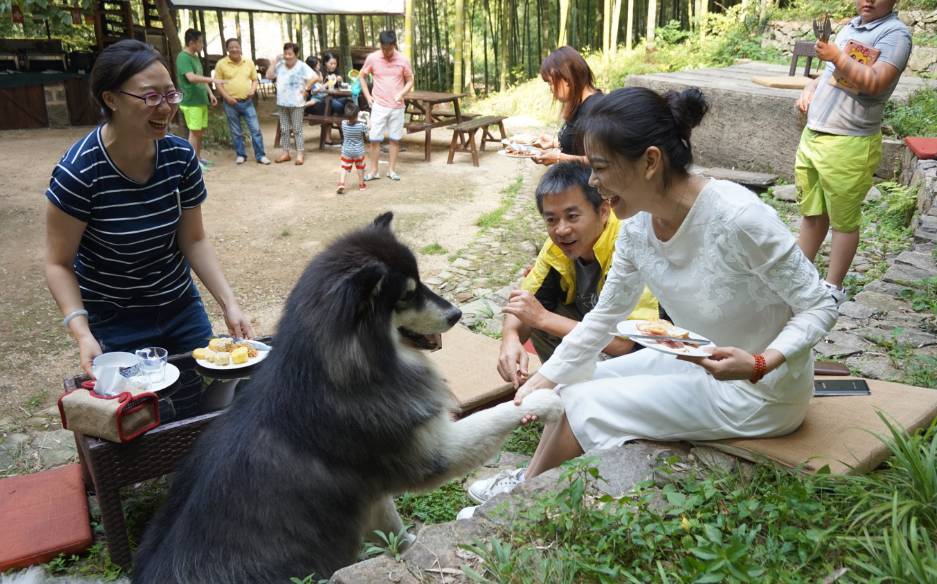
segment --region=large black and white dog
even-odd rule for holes
[[[147,529],[137,557],[132,581],[143,584],[284,582],[311,574],[324,578],[356,560],[363,536],[372,530],[397,531],[402,526],[390,496],[409,490],[430,489],[468,472],[494,455],[505,437],[528,413],[550,422],[562,416],[562,404],[552,391],[536,391],[519,407],[509,402],[454,422],[451,417],[452,395],[423,354],[401,342],[401,337],[441,333],[457,323],[462,312],[422,285],[413,253],[390,232],[391,213],[379,216],[372,225],[341,238],[312,261],[290,295],[278,327],[275,349],[256,372],[249,391],[238,396],[231,408],[206,431],[176,475],[168,500]]]

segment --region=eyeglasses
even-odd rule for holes
[[[118,91],[120,93],[143,100],[146,106],[155,108],[162,104],[164,100],[171,105],[179,104],[183,99],[183,92],[176,90],[169,91],[165,94],[154,92],[141,96],[121,90]]]

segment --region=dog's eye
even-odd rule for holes
[[[407,290],[403,295],[398,302],[398,304],[409,304],[414,298],[416,294],[415,290]]]

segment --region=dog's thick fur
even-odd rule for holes
[[[519,407],[510,402],[454,422],[451,417],[452,395],[423,355],[401,343],[400,335],[443,333],[457,322],[462,313],[421,284],[414,255],[391,234],[389,213],[378,217],[373,225],[338,240],[311,262],[289,297],[279,326],[274,350],[254,374],[249,390],[239,395],[230,409],[205,432],[175,476],[168,500],[149,526],[137,555],[132,581],[139,584],[283,582],[312,574],[322,578],[355,561],[364,535],[374,530],[397,531],[401,526],[391,496],[407,490],[427,490],[464,474],[493,456],[508,433],[529,413],[548,421],[559,419],[563,408],[554,392],[536,391]]]

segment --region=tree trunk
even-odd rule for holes
[[[174,64],[177,56],[182,50],[179,34],[178,30],[170,12],[167,0],[156,0],[156,5],[165,34],[168,42],[170,54],[167,59],[170,64]],[[171,65],[170,70],[174,72],[175,67]]]
[[[499,40],[500,53],[499,90],[504,91],[508,86],[510,62],[510,50],[509,46],[511,29],[510,14],[509,10],[510,0],[501,0],[500,5],[500,31]]]
[[[526,78],[532,78],[531,50],[531,41],[529,15],[530,17],[530,0],[524,0],[523,14],[524,28],[524,55],[526,64],[525,68]]]
[[[249,30],[251,49],[251,55],[252,61],[256,62],[256,53],[255,32],[254,23],[253,12],[248,12],[249,26]]]
[[[612,55],[617,54],[618,41],[619,37],[620,24],[621,8],[622,0],[614,0],[614,4],[612,10],[612,21],[610,31],[610,50]]]
[[[705,40],[706,36],[706,23],[708,19],[708,0],[699,0],[699,8],[698,13],[699,25],[699,37],[701,42]]]
[[[319,54],[324,53],[328,46],[327,28],[325,16],[321,14],[316,14],[316,24],[317,36],[319,44]]]
[[[223,18],[223,14],[221,10],[215,10],[219,32],[219,39],[221,47],[221,54],[224,54],[224,50],[225,36]],[[207,38],[206,40],[206,46],[207,44]]]
[[[414,0],[405,0],[405,11],[404,34],[404,51],[407,57],[413,62],[415,52],[413,44],[414,38],[414,23],[413,19],[414,15]]]
[[[242,35],[241,34],[240,16],[240,12],[235,12],[235,31],[236,37],[240,44]]]
[[[344,68],[348,64],[352,63],[347,22],[347,17],[344,15],[339,15],[339,34],[340,62]]]
[[[464,77],[463,70],[464,29],[464,0],[454,0],[454,8],[455,14],[453,36],[453,44],[454,48],[453,61],[453,76],[452,93],[462,93]]]
[[[202,33],[203,37],[207,37],[207,31],[204,10],[199,10],[198,16],[199,14],[200,27],[199,29]],[[203,57],[207,57],[207,40],[203,43],[203,47],[202,52]]]
[[[302,16],[297,13],[296,18],[295,41],[298,45],[300,54],[306,54],[304,48],[303,40],[302,21]]]
[[[646,38],[646,45],[647,49],[653,49],[656,29],[657,11],[657,0],[648,0]]]
[[[603,14],[602,31],[603,37],[602,41],[603,45],[603,59],[607,64],[609,55],[611,52],[612,4],[613,0],[604,0],[603,5]]]
[[[488,51],[488,26],[490,15],[489,4],[488,0],[484,0],[485,18],[485,22],[483,26],[483,38],[484,60],[484,80],[485,94],[489,94],[489,74]]]
[[[571,5],[571,0],[559,0],[559,4],[560,8],[559,13],[559,31],[557,45],[559,47],[569,44],[568,37],[568,23]]]
[[[464,62],[463,70],[464,72],[464,82],[463,87],[470,97],[475,97],[474,76],[473,22],[474,24],[475,7],[478,1],[468,0],[472,7],[467,23],[464,27],[464,44],[463,48]],[[466,11],[468,12],[467,6]]]
[[[365,28],[364,19],[363,15],[358,15],[357,20],[357,42],[359,46],[366,46],[365,35]]]

